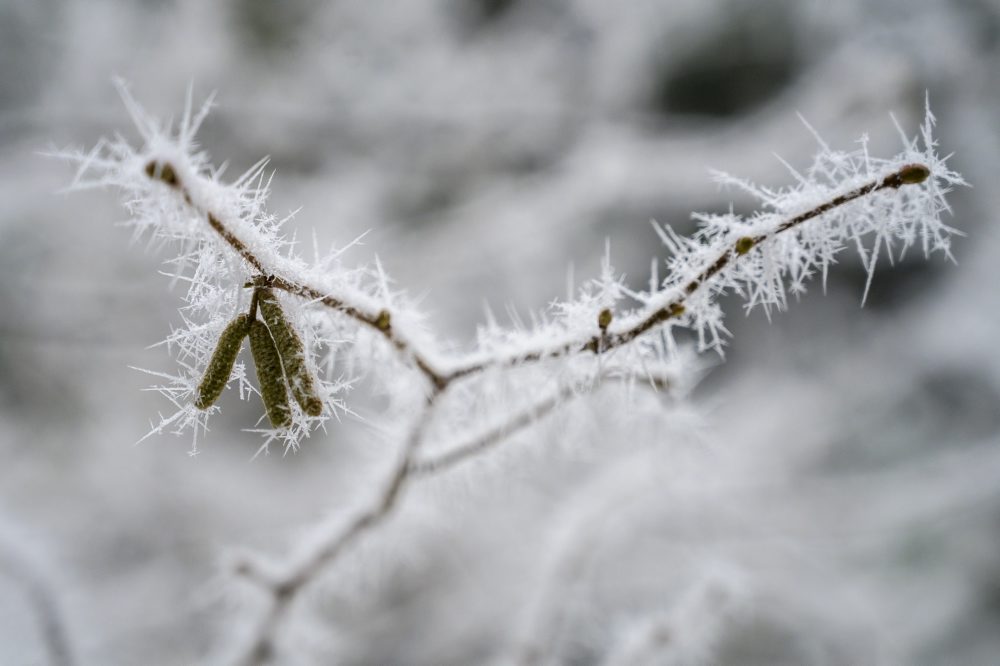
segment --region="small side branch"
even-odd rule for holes
[[[669,391],[673,380],[666,375],[658,376],[630,373],[626,375],[602,375],[590,381],[571,384],[563,387],[514,415],[499,425],[468,437],[465,441],[442,453],[412,462],[409,471],[410,476],[421,477],[433,476],[446,471],[459,464],[486,452],[547,416],[569,400],[587,395],[611,382],[620,383],[634,382],[658,391]]]
[[[429,398],[425,408],[410,433],[382,491],[343,528],[330,534],[318,547],[285,575],[275,578],[262,571],[255,563],[247,562],[238,567],[237,573],[265,588],[271,595],[269,608],[252,635],[251,642],[236,663],[254,666],[270,662],[275,654],[275,638],[292,605],[304,587],[323,570],[339,558],[345,550],[362,536],[385,521],[395,508],[410,477],[410,468],[423,439],[425,431],[433,416],[435,403],[441,392],[435,392]]]
[[[604,330],[588,339],[569,343],[553,349],[541,349],[523,352],[504,358],[469,364],[454,370],[443,378],[446,383],[497,365],[517,365],[580,352],[602,353],[626,345],[660,324],[684,314],[689,297],[696,293],[733,261],[745,255],[756,246],[799,226],[808,221],[858,199],[886,189],[897,189],[905,185],[923,183],[930,175],[929,167],[921,164],[908,164],[882,178],[874,180],[785,221],[768,233],[738,238],[729,246],[722,249],[715,260],[680,288],[680,294],[674,299],[642,316],[638,321],[619,331]]]

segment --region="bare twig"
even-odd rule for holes
[[[419,462],[417,455],[437,401],[443,393],[444,389],[432,393],[409,436],[398,461],[381,493],[345,527],[332,535],[291,572],[276,580],[248,561],[236,569],[238,573],[264,587],[271,595],[270,606],[253,635],[252,643],[235,663],[253,665],[269,662],[274,654],[274,637],[291,605],[303,587],[323,569],[336,560],[349,545],[387,518],[395,507],[403,490],[410,482],[435,475],[496,445],[506,438],[550,413],[562,402],[611,381],[637,381],[656,390],[669,390],[671,383],[669,376],[645,374],[605,374],[589,382],[567,386],[491,430],[473,437],[445,454]]]
[[[863,197],[885,189],[897,189],[904,185],[921,183],[929,177],[931,171],[923,164],[908,164],[882,178],[870,182],[789,219],[779,225],[770,233],[736,239],[730,247],[724,249],[712,263],[682,287],[678,296],[661,307],[656,308],[622,330],[618,331],[609,330],[613,325],[604,327],[601,332],[585,340],[572,342],[553,349],[528,351],[512,355],[505,358],[473,363],[454,370],[443,378],[446,383],[497,365],[516,365],[577,352],[602,353],[627,344],[661,323],[685,313],[687,300],[736,258],[744,255],[756,246],[825,213]]]

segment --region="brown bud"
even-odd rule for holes
[[[317,416],[322,413],[323,403],[316,391],[314,381],[306,365],[304,348],[300,337],[286,317],[272,289],[264,287],[258,289],[258,306],[274,341],[293,396],[303,411],[308,415]]]
[[[602,331],[606,331],[606,330],[611,323],[613,319],[613,315],[612,311],[608,308],[604,308],[599,312],[598,319],[598,323],[599,327]]]
[[[205,374],[198,388],[197,397],[194,404],[199,409],[206,409],[213,405],[221,394],[229,380],[235,361],[242,346],[243,338],[247,335],[249,327],[249,317],[245,314],[241,314],[231,321],[223,331],[208,364]]]
[[[174,169],[171,164],[165,162],[161,163],[154,160],[146,164],[145,173],[151,178],[160,180],[170,186],[175,187],[179,184],[179,180]]]
[[[274,340],[266,325],[261,320],[254,320],[250,325],[249,334],[251,350],[257,372],[262,399],[270,422],[276,428],[288,427],[291,423],[291,415],[281,362]]]
[[[738,239],[735,244],[735,249],[738,255],[746,255],[756,244],[755,240],[751,237],[745,236]]]

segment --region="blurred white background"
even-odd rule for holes
[[[749,201],[712,185],[707,170],[716,167],[773,187],[791,179],[774,154],[806,166],[816,145],[795,114],[800,113],[834,146],[846,147],[867,131],[874,151],[889,157],[900,147],[889,113],[915,134],[929,92],[943,152],[974,187],[953,194],[956,264],[914,256],[877,272],[867,306],[859,309],[865,273],[853,256],[773,323],[730,302],[728,358],[709,373],[670,433],[605,418],[597,400],[561,419],[592,412],[603,450],[582,454],[558,439],[562,421],[540,425],[528,444],[558,451],[524,466],[467,473],[421,497],[428,516],[405,515],[388,527],[393,543],[342,575],[357,584],[320,586],[289,636],[283,663],[472,664],[504,658],[525,631],[543,633],[552,663],[595,664],[627,652],[627,639],[663,613],[679,627],[716,625],[717,636],[666,639],[650,663],[777,664],[992,664],[1000,653],[1000,247],[996,174],[1000,172],[1000,3],[993,0],[774,1],[412,0],[407,2],[2,0],[0,10],[0,656],[2,664],[201,664],[238,629],[245,609],[231,602],[218,562],[231,547],[282,555],[304,529],[351,499],[359,469],[372,458],[370,425],[349,419],[290,456],[250,459],[260,442],[243,431],[261,410],[228,394],[198,457],[186,456],[188,442],[165,436],[134,445],[165,405],[133,366],[168,370],[173,362],[156,344],[176,320],[180,294],[170,292],[156,255],[130,243],[114,193],[59,194],[72,178],[68,166],[38,155],[49,146],[86,145],[131,127],[110,80],[120,74],[152,114],[179,115],[189,83],[199,97],[217,90],[218,106],[201,132],[203,146],[235,176],[265,154],[277,172],[270,209],[280,216],[302,207],[292,224],[301,237],[343,243],[371,229],[355,260],[368,263],[376,252],[392,277],[423,299],[437,333],[465,348],[487,304],[526,313],[563,294],[569,265],[579,279],[594,275],[608,237],[615,266],[641,286],[659,249],[650,218],[690,231],[691,211],[748,210]],[[588,558],[569,590],[558,590],[558,630],[530,613],[575,520],[591,526],[582,536]],[[614,449],[639,434],[654,448],[657,468]],[[360,390],[351,405],[377,416],[377,402]],[[723,601],[698,610],[704,586]],[[600,484],[638,489],[620,498]]]

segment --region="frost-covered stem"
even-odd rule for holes
[[[580,352],[603,353],[629,343],[656,326],[685,312],[688,298],[705,286],[710,280],[738,257],[745,255],[755,246],[848,203],[886,189],[897,189],[903,185],[923,183],[930,175],[930,169],[922,164],[907,164],[894,172],[840,195],[783,222],[769,232],[736,239],[733,243],[722,249],[714,261],[679,289],[679,295],[663,305],[655,308],[621,330],[612,332],[605,326],[601,332],[585,340],[567,343],[559,347],[525,351],[503,358],[474,363],[455,369],[443,378],[446,383],[497,365],[517,365]]]
[[[771,232],[737,239],[720,253],[717,259],[704,270],[683,286],[681,295],[642,319],[638,324],[624,331],[611,335],[609,340],[602,342],[598,336],[588,342],[584,349],[594,351],[600,343],[604,349],[613,348],[630,342],[658,324],[685,312],[685,300],[704,286],[712,278],[738,257],[745,255],[754,247],[825,213],[863,197],[885,189],[896,189],[906,184],[920,184],[931,174],[929,168],[920,164],[908,164],[881,179],[875,180],[839,196],[781,223]]]
[[[443,453],[425,460],[413,461],[410,465],[409,472],[411,476],[430,476],[446,470],[495,446],[505,439],[528,427],[548,415],[564,402],[578,394],[578,387],[567,386],[519,413],[502,424],[475,435],[465,442]]]
[[[279,276],[274,276],[271,282],[272,287],[301,297],[307,300],[321,303],[325,306],[338,311],[380,332],[395,349],[412,360],[415,366],[426,376],[437,392],[443,389],[449,384],[448,378],[442,373],[435,369],[427,357],[394,331],[391,321],[391,314],[384,309],[373,315],[351,305],[339,298],[325,294],[308,285],[296,283]]]
[[[422,477],[432,476],[445,471],[494,447],[506,439],[536,423],[570,400],[588,394],[610,382],[624,382],[635,381],[656,390],[670,390],[672,382],[668,376],[653,376],[646,373],[631,373],[625,376],[601,376],[592,381],[567,385],[512,416],[503,423],[479,433],[474,434],[463,442],[440,454],[421,460],[416,460],[411,463],[409,472],[411,476]]]
[[[396,462],[382,490],[367,507],[363,509],[341,529],[330,533],[305,557],[288,572],[276,579],[263,572],[251,562],[244,563],[236,572],[262,586],[271,594],[270,607],[251,638],[251,642],[236,663],[251,666],[269,662],[274,654],[275,637],[285,616],[303,588],[324,569],[331,564],[357,539],[383,522],[398,504],[403,491],[411,477],[411,465],[422,442],[425,430],[433,415],[436,402],[444,389],[439,389],[431,393],[422,412],[411,430]]]
[[[429,396],[423,411],[407,439],[400,457],[382,491],[367,508],[363,510],[341,530],[330,534],[319,547],[290,572],[276,580],[247,561],[236,572],[262,586],[271,594],[270,607],[253,636],[253,642],[236,663],[254,665],[268,662],[274,650],[273,642],[283,617],[303,587],[337,559],[345,549],[362,535],[379,525],[392,513],[407,483],[435,475],[498,444],[504,439],[529,426],[550,413],[567,400],[599,387],[610,381],[639,381],[656,390],[669,390],[672,382],[669,376],[643,373],[626,375],[602,375],[592,382],[570,385],[542,400],[493,429],[476,436],[441,455],[419,462],[416,457],[426,428],[432,417],[435,405],[445,389],[435,389]]]
[[[604,325],[599,333],[585,339],[569,342],[553,347],[524,350],[511,355],[473,362],[445,372],[434,367],[428,356],[393,330],[391,313],[387,310],[371,313],[341,297],[326,294],[311,286],[268,272],[259,257],[213,213],[199,208],[171,165],[154,161],[147,164],[146,173],[152,178],[157,179],[178,190],[187,202],[205,215],[209,224],[234,251],[259,273],[257,280],[310,301],[318,302],[378,331],[402,354],[410,358],[438,393],[456,380],[482,371],[489,367],[520,365],[575,353],[604,353],[626,345],[658,325],[684,314],[688,299],[731,263],[758,245],[848,203],[883,190],[924,182],[932,174],[926,165],[914,163],[905,165],[893,172],[831,199],[777,225],[772,231],[739,238],[720,250],[715,260],[680,288],[676,297],[629,321],[618,331]]]

